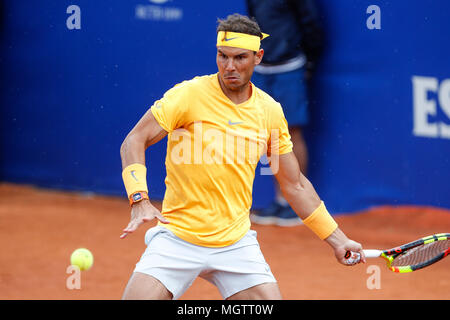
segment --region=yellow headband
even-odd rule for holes
[[[249,50],[254,51],[258,51],[260,48],[260,41],[265,38],[269,36],[268,34],[262,33],[263,35],[262,39],[258,36],[241,33],[225,31],[219,31],[217,35],[217,46],[224,46],[235,47]]]

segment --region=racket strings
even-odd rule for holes
[[[417,247],[413,248],[398,256],[392,261],[392,266],[410,266],[419,264],[423,263],[432,259],[443,252],[449,248],[450,244],[450,240],[443,240],[441,241],[437,241],[430,243],[421,245]]]

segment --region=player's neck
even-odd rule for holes
[[[238,104],[244,103],[246,101],[251,97],[252,93],[252,87],[250,83],[250,82],[238,88],[233,89],[229,88],[228,88],[224,85],[219,76],[219,83],[221,88],[223,92],[233,103]]]

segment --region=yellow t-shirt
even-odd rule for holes
[[[293,151],[286,121],[280,104],[252,84],[252,95],[246,102],[236,105],[223,92],[218,81],[218,74],[198,77],[178,84],[164,94],[163,98],[155,102],[151,108],[152,113],[162,128],[168,132],[167,153],[165,162],[167,174],[165,181],[166,189],[161,212],[171,223],[163,225],[180,238],[196,245],[211,247],[221,247],[230,245],[242,238],[250,228],[249,214],[252,202],[252,190],[256,167],[265,150],[271,159],[280,154],[284,154]]]

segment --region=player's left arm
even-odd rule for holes
[[[312,223],[328,223],[333,222],[333,217],[324,215],[322,210],[326,210],[319,196],[310,181],[304,176],[300,170],[298,162],[293,152],[289,152],[278,156],[278,163],[277,170],[274,174],[280,186],[281,192],[291,207],[304,222],[309,219],[310,222],[313,219]],[[323,240],[327,242],[333,249],[336,257],[339,262],[346,265],[345,253],[349,250],[360,253],[362,257],[361,262],[365,262],[364,254],[362,251],[362,245],[348,238],[336,223],[334,228],[332,224],[329,233]]]

